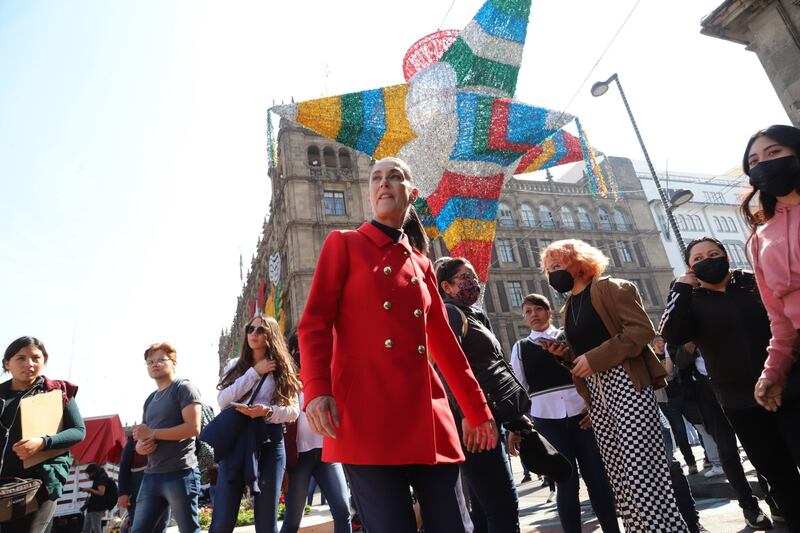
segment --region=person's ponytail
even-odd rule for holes
[[[427,255],[429,251],[429,240],[421,221],[413,205],[409,207],[402,229],[407,236],[412,247],[424,254]]]

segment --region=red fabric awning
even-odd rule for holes
[[[73,456],[73,465],[81,465],[93,463],[102,465],[109,462],[118,464],[126,441],[126,434],[118,415],[108,415],[104,416],[94,417],[84,419],[86,427],[86,438],[81,442],[71,448],[71,452]]]

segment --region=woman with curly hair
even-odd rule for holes
[[[240,357],[230,362],[225,368],[219,386],[218,401],[221,410],[233,403],[252,403],[248,406],[234,406],[237,411],[264,424],[257,424],[255,428],[260,446],[253,455],[253,461],[240,461],[233,457],[226,457],[220,460],[211,532],[231,532],[235,525],[244,486],[249,484],[254,497],[255,526],[258,533],[270,532],[277,533],[277,514],[281,483],[283,479],[286,460],[283,438],[283,423],[296,420],[299,414],[298,394],[300,386],[295,367],[278,324],[274,318],[257,315],[246,324]]]
[[[664,388],[666,372],[649,346],[656,333],[633,283],[602,275],[609,261],[601,251],[580,240],[561,240],[551,244],[542,253],[542,263],[550,284],[559,293],[571,293],[563,310],[567,343],[549,343],[545,346],[551,353],[566,360],[577,388],[586,400],[599,449],[614,493],[618,512],[627,531],[660,531],[677,532],[688,531],[675,500],[653,388]]]

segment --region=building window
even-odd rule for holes
[[[320,152],[318,146],[310,145],[307,150],[308,164],[311,166],[320,166]]]
[[[568,207],[564,206],[560,210],[560,214],[563,226],[562,227],[569,229],[575,229],[577,226],[574,219],[573,215],[571,211]]]
[[[530,267],[530,265],[524,239],[517,239],[517,246],[519,254],[522,267]]]
[[[633,279],[629,280],[636,286],[638,292],[643,303],[649,303],[649,299],[647,293],[644,289],[644,287],[640,279]]]
[[[339,151],[339,164],[342,169],[349,169],[352,165],[350,153],[347,149],[341,148]]]
[[[513,214],[510,207],[504,203],[499,203],[499,211],[498,220],[501,226],[506,227],[510,227],[514,226]]]
[[[609,214],[607,210],[602,207],[598,209],[599,225],[602,230],[612,230],[613,228],[611,219]]]
[[[331,216],[345,216],[346,214],[344,194],[343,192],[335,191],[324,191],[323,198],[324,214]]]
[[[586,209],[582,207],[577,207],[577,214],[578,222],[580,229],[586,230],[590,230],[594,229],[593,224],[589,215]]]
[[[721,204],[725,203],[724,195],[720,192],[703,191],[707,202],[712,203]]]
[[[535,227],[535,215],[533,209],[527,204],[522,204],[520,212],[521,214],[522,225],[528,227]]]
[[[332,147],[325,147],[323,150],[323,155],[324,165],[329,168],[337,168],[337,160],[336,155]]]
[[[622,212],[618,209],[614,209],[614,222],[618,231],[631,231],[632,229],[631,225],[627,223],[626,219]]]
[[[622,259],[624,263],[629,263],[633,262],[633,256],[632,256],[629,243],[626,241],[619,241],[619,251]]]
[[[521,308],[524,297],[522,286],[521,282],[517,281],[508,281],[507,283],[509,298],[510,303],[512,308]]]
[[[720,217],[714,216],[713,219],[719,232],[724,232],[723,226]]]
[[[504,286],[504,281],[495,281],[496,286],[497,294],[499,300],[501,312],[509,312],[508,300],[506,296],[506,292]]]
[[[741,242],[733,241],[729,241],[724,243],[729,256],[730,263],[733,268],[748,268],[748,261],[745,253],[744,246]]]
[[[651,302],[656,306],[660,306],[661,302],[658,291],[657,292],[656,286],[653,280],[649,278],[645,279],[645,281],[650,297]]]
[[[678,226],[680,230],[688,231],[689,228],[688,228],[686,220],[684,216],[682,215],[675,215],[675,219]]]
[[[690,215],[693,220],[696,226],[698,231],[704,231],[705,229],[703,224],[702,221],[698,215]]]
[[[501,262],[514,262],[515,258],[511,239],[497,239],[497,245],[498,255]]]
[[[541,224],[542,228],[556,228],[555,220],[549,208],[544,205],[540,205],[539,209]]]
[[[729,225],[730,231],[735,233],[739,231],[738,227],[734,219],[730,217],[726,217]]]

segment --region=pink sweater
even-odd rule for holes
[[[775,216],[757,230],[755,237],[750,242],[750,249],[754,264],[756,277],[760,292],[771,322],[772,339],[768,348],[768,357],[761,377],[783,384],[789,370],[796,361],[791,349],[800,328],[800,205],[789,205],[778,202],[776,209]]]

